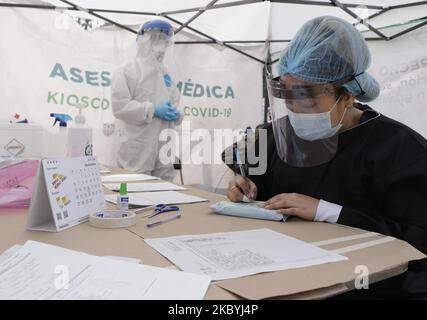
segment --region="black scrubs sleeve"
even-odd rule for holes
[[[410,243],[419,250],[427,254],[427,229],[418,226],[400,222],[385,218],[376,216],[373,216],[348,207],[343,207],[338,220],[337,223],[350,226],[356,227],[370,231],[378,232],[383,234],[392,236],[406,241]]]
[[[367,212],[362,212],[344,205],[337,222],[343,224],[381,233],[407,241],[422,252],[427,253],[427,154],[415,160],[411,161],[411,164],[404,168],[400,168],[386,175],[378,181],[375,182],[375,192],[380,202],[381,211],[379,215],[374,215]]]

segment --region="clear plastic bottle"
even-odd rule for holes
[[[89,156],[93,154],[92,129],[86,126],[85,125],[86,120],[82,113],[83,105],[75,105],[79,110],[79,114],[75,118],[75,126],[68,129],[68,148],[67,156],[72,157]]]

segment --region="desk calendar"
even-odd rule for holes
[[[71,227],[88,220],[89,214],[102,210],[106,208],[105,202],[99,170],[99,165],[94,157],[79,157],[75,158],[52,158],[42,160],[37,175],[27,223],[27,228],[32,230],[49,231],[57,232]]]

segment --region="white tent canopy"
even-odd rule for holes
[[[427,26],[427,1],[403,0],[376,0],[372,1],[354,0],[269,1],[239,0],[186,0],[182,1],[162,0],[123,0],[119,1],[93,0],[48,1],[34,0],[0,0],[0,20],[8,26],[0,31],[2,39],[0,57],[4,64],[0,78],[0,85],[13,89],[0,94],[0,103],[10,108],[1,108],[0,120],[9,120],[13,111],[30,115],[33,121],[41,123],[50,131],[51,121],[44,116],[49,112],[75,112],[67,109],[66,98],[87,97],[109,103],[110,87],[70,81],[71,77],[52,76],[59,64],[66,74],[70,70],[108,75],[125,59],[131,56],[127,49],[135,43],[135,34],[141,24],[156,17],[169,20],[178,31],[175,50],[178,59],[175,72],[177,81],[181,86],[181,107],[185,109],[192,125],[191,132],[198,128],[214,129],[218,127],[235,129],[256,125],[265,121],[265,110],[267,103],[263,89],[263,68],[266,63],[274,62],[301,25],[309,19],[322,15],[338,16],[354,24],[368,41],[373,57],[370,71],[382,85],[381,97],[370,105],[383,113],[407,124],[427,137],[427,114],[423,108],[427,99]],[[113,121],[110,108],[103,110],[95,106],[87,110],[89,124],[98,129],[100,135],[94,139],[101,161],[114,164],[114,153],[109,136],[101,134]],[[212,190],[222,189],[226,183],[227,169],[223,166],[202,165],[184,170],[184,182],[202,185]],[[231,88],[234,93],[233,99],[226,99],[222,93],[219,98],[205,96],[200,97],[189,89],[196,87],[205,89],[215,86],[224,90]],[[231,117],[216,118],[208,115],[222,110]],[[60,21],[68,25],[61,29]]]
[[[65,1],[55,0],[45,1],[37,0],[13,1],[1,0],[0,3],[12,3],[44,6],[53,6],[64,9],[73,9],[75,15],[76,7],[81,11],[88,10],[123,25],[132,26],[138,25],[150,19],[155,15],[166,17],[177,21],[176,26],[180,23],[186,23],[197,14],[201,14],[188,25],[192,28],[219,41],[245,41],[290,40],[301,24],[315,16],[326,15],[338,16],[352,23],[358,23],[356,15],[362,19],[370,18],[365,22],[380,31],[386,27],[385,37],[397,34],[396,30],[405,27],[407,23],[426,18],[427,10],[427,1],[408,0],[404,1],[390,0],[363,1],[359,0],[333,1],[320,0],[308,1],[267,1],[245,0],[238,1],[224,0],[213,1],[203,0],[194,0],[176,1],[160,0],[156,1],[142,0],[105,1],[97,0],[81,0]],[[369,30],[365,25],[359,24],[358,28],[363,31]],[[369,18],[372,14],[382,13],[377,16]],[[373,33],[376,38],[382,38],[377,34]]]
[[[345,1],[329,0],[316,0],[312,1],[296,0],[280,0],[272,1],[250,0],[192,0],[178,1],[162,0],[158,1],[140,0],[107,1],[97,0],[45,0],[0,0],[0,3],[15,3],[19,5],[31,5],[48,8],[64,12],[73,16],[91,20],[92,25],[110,25],[115,23],[136,32],[140,25],[156,16],[164,17],[187,36],[192,36],[188,42],[215,42],[236,48],[241,51],[245,51],[245,47],[238,47],[241,43],[252,44],[269,41],[272,60],[277,59],[277,55],[285,48],[286,44],[304,22],[317,16],[326,15],[333,15],[344,19],[355,25],[363,34],[367,40],[390,40],[414,29],[424,26],[427,22],[427,1],[408,0],[403,2],[395,0],[378,0],[374,1],[352,0]],[[266,61],[266,58],[255,56],[261,62]],[[181,44],[179,36],[176,41]]]
[[[241,43],[252,44],[269,41],[274,60],[304,22],[317,16],[326,15],[333,15],[344,19],[355,25],[363,34],[367,40],[391,40],[405,33],[423,26],[427,23],[427,1],[407,0],[403,2],[395,0],[378,0],[374,1],[352,0],[343,1],[333,0],[280,0],[272,1],[250,0],[191,0],[179,1],[161,0],[157,1],[141,0],[104,1],[100,0],[46,0],[0,0],[0,4],[15,4],[21,6],[35,6],[67,13],[75,17],[91,20],[92,26],[110,25],[115,24],[136,32],[140,25],[156,16],[164,17],[187,36],[191,36],[191,40],[183,42],[207,43],[216,42],[245,52],[245,47],[238,47]],[[266,61],[261,57],[254,57],[261,62]],[[182,42],[178,36],[177,43]]]

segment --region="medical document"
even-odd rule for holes
[[[241,277],[263,272],[268,272],[315,265],[346,260],[346,257],[330,252],[286,235],[265,228],[261,229],[233,232],[182,236],[162,238],[144,239],[145,242],[175,264],[182,270],[189,272],[210,276],[214,280],[221,280]]]
[[[0,255],[0,263],[4,261],[14,255],[18,250],[22,248],[22,245],[13,245],[13,246],[9,248],[2,253]],[[134,263],[141,263],[142,265],[142,260],[140,259],[130,257],[118,256],[100,256],[107,258],[112,259]]]
[[[129,198],[129,206],[148,206],[160,204],[181,204],[202,202],[209,201],[206,199],[174,191],[159,191],[157,192],[150,192],[132,193],[128,194]],[[116,204],[117,200],[117,195],[113,194],[111,195],[105,195],[105,200],[111,203]]]
[[[102,176],[101,179],[103,183],[116,183],[138,181],[155,180],[159,180],[159,178],[157,177],[152,176],[143,174],[113,174],[115,175],[110,175]]]
[[[146,182],[142,183],[131,183],[127,184],[127,192],[137,192],[158,191],[165,191],[182,190],[186,190],[186,188],[174,184],[169,182]],[[108,183],[104,184],[104,186],[109,189],[115,191],[119,191],[120,189],[120,183]]]
[[[55,246],[33,241],[28,241],[22,247],[6,260],[0,262],[0,299],[60,300],[93,299],[148,299],[202,299],[205,294],[210,283],[209,277],[122,261],[99,257]]]

